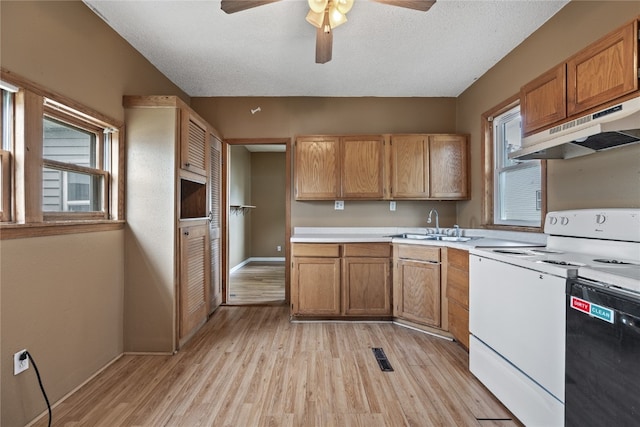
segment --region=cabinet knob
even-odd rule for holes
[[[190,167],[192,165],[188,162],[186,162],[185,165],[186,167]]]
[[[185,236],[189,236],[189,231],[185,231],[184,234]]]

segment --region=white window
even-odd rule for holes
[[[102,230],[121,229],[124,223],[124,168],[123,123],[31,82],[0,71],[0,88],[2,92],[1,114],[2,120],[0,155],[0,239],[6,239]]]
[[[521,122],[520,109],[519,105],[493,118],[493,199],[493,224],[498,225],[533,227],[540,227],[542,216],[542,170],[540,160],[534,160],[522,161],[509,159],[508,154],[520,148],[521,144]]]
[[[43,173],[42,210],[46,217],[56,212],[75,213],[73,217],[88,216],[106,218],[106,212],[109,177],[109,171],[105,167],[108,163],[110,140],[109,130],[84,120],[79,120],[58,110],[46,108],[43,123]]]

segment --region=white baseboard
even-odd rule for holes
[[[250,257],[237,265],[231,268],[230,267],[229,273],[232,273],[240,269],[246,265],[251,262],[284,262],[286,258],[282,257]]]

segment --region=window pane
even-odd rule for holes
[[[45,117],[43,125],[44,132],[43,158],[77,165],[96,168],[96,136],[94,133]]]
[[[494,121],[494,148],[495,156],[494,163],[494,223],[505,225],[536,226],[541,225],[541,164],[539,160],[523,161],[509,159],[508,155],[521,147],[521,119],[519,106],[518,106],[496,117]]]
[[[541,176],[540,165],[536,166],[502,171],[499,176],[500,186],[500,205],[499,209],[500,221],[506,221],[510,222],[519,221],[531,222],[539,225],[540,217],[539,193]]]
[[[101,175],[94,175],[76,172],[64,171],[45,167],[43,170],[43,212],[89,212],[102,211],[102,199],[103,179]]]

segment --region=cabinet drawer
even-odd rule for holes
[[[292,256],[315,257],[340,257],[340,244],[303,244],[292,244]]]
[[[468,251],[459,249],[452,248],[448,248],[447,251],[448,263],[450,266],[454,266],[461,269],[461,270],[468,271],[469,265],[469,255]]]
[[[411,245],[395,245],[395,251],[394,253],[397,258],[425,261],[440,262],[440,247],[434,247]]]
[[[391,253],[391,245],[388,243],[350,243],[348,244],[344,244],[343,249],[343,257],[390,257]]]
[[[455,302],[450,301],[448,307],[448,314],[449,330],[456,340],[467,349],[469,348],[469,311]]]
[[[468,271],[449,267],[447,271],[447,298],[455,301],[462,305],[463,307],[468,308],[469,302],[469,296]]]

